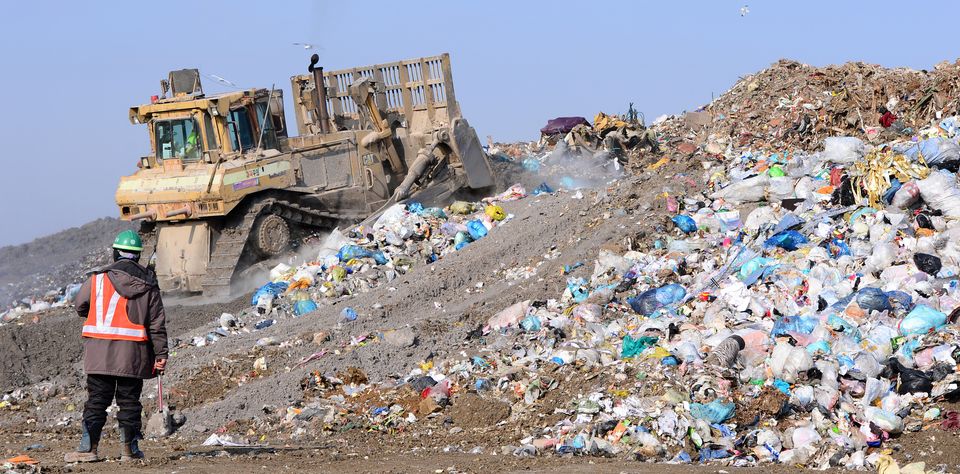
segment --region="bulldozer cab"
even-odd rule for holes
[[[256,150],[280,149],[282,139],[286,137],[282,100],[282,91],[261,89],[229,93],[206,97],[200,89],[189,93],[177,92],[170,98],[153,98],[150,104],[130,108],[131,123],[147,124],[150,136],[151,154],[142,160],[141,167],[161,166],[165,160],[178,160],[184,164],[201,162],[212,163],[224,158],[231,158]],[[177,84],[171,72],[170,84]],[[163,81],[163,91],[168,86]]]

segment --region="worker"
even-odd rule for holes
[[[84,346],[84,371],[87,377],[88,398],[83,409],[81,442],[76,451],[65,454],[65,462],[98,462],[98,447],[107,417],[106,410],[116,397],[121,444],[121,462],[144,458],[137,441],[142,438],[142,407],[140,400],[144,379],[154,378],[165,370],[168,353],[165,314],[155,274],[138,263],[143,246],[139,235],[130,229],[117,235],[113,245],[113,263],[93,272],[81,288],[75,299],[75,307],[80,316],[86,318],[82,331]]]
[[[198,149],[197,145],[198,141],[198,134],[195,128],[187,137],[186,143],[183,155],[184,158],[193,159],[198,158]]]

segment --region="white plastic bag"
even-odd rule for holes
[[[920,194],[924,201],[933,208],[941,211],[945,217],[956,219],[960,219],[960,189],[957,188],[956,177],[951,173],[942,170],[931,174],[925,179],[917,182]]]
[[[866,153],[864,144],[860,139],[853,137],[829,137],[824,140],[824,146],[823,159],[834,163],[843,164],[851,164],[861,159]]]
[[[765,192],[771,178],[765,174],[762,174],[736,182],[710,195],[712,199],[723,199],[729,203],[734,204],[740,204],[752,202],[759,202],[765,198]]]
[[[813,365],[813,361],[809,353],[803,348],[793,346],[785,342],[779,342],[775,347],[767,363],[775,376],[789,383],[794,383],[799,372],[809,370]]]
[[[907,183],[903,184],[899,190],[895,193],[891,203],[891,206],[897,209],[907,209],[917,203],[920,197],[920,191],[917,185],[916,181],[908,181]]]
[[[769,179],[768,190],[768,198],[772,201],[776,201],[793,198],[795,194],[795,190],[794,179],[789,177],[772,177]]]

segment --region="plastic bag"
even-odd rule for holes
[[[864,409],[864,415],[867,420],[876,425],[882,430],[886,432],[895,434],[901,432],[903,427],[903,421],[901,418],[894,414],[877,407],[869,406]]]
[[[571,316],[575,319],[581,320],[588,323],[600,322],[602,315],[602,307],[596,304],[580,304],[573,309]]]
[[[891,201],[891,206],[897,209],[906,209],[911,207],[919,201],[920,197],[920,191],[916,181],[911,180],[901,186],[895,193]]]
[[[294,304],[294,314],[297,316],[301,316],[307,313],[309,313],[318,309],[317,304],[313,300],[309,299],[298,301]]]
[[[345,307],[341,312],[340,316],[343,320],[352,322],[356,320],[358,316],[357,312],[353,308],[349,307]]]
[[[770,179],[767,174],[762,174],[733,183],[711,195],[711,199],[723,199],[732,204],[740,204],[752,202],[759,202],[765,198],[766,189]]]
[[[704,420],[710,423],[721,423],[733,416],[735,408],[735,402],[725,403],[715,400],[707,404],[695,403],[690,403],[690,413],[695,418]]]
[[[485,209],[485,214],[495,221],[501,221],[506,218],[506,214],[504,210],[501,206],[497,205],[488,205]]]
[[[824,160],[840,164],[851,164],[863,158],[866,152],[863,141],[855,137],[829,137],[824,140],[824,150],[822,157]]]
[[[768,361],[768,364],[774,376],[789,383],[794,383],[799,372],[809,370],[813,365],[813,361],[811,355],[804,349],[799,347],[795,347],[785,342],[779,342],[775,347]]]
[[[476,209],[475,205],[472,203],[464,201],[456,201],[449,206],[450,211],[455,214],[464,215],[469,214],[475,211]]]
[[[774,337],[792,334],[811,334],[817,327],[820,323],[818,318],[814,317],[800,316],[784,316],[777,320],[770,334]]]
[[[889,298],[885,292],[878,288],[863,288],[856,294],[856,301],[858,305],[861,308],[867,311],[883,311],[891,309]]]
[[[628,298],[627,302],[634,311],[645,316],[649,316],[661,308],[680,301],[686,296],[686,291],[680,284],[670,284],[659,288],[648,290],[635,297]]]
[[[251,305],[257,305],[260,298],[265,297],[272,299],[285,291],[288,287],[288,283],[284,282],[271,282],[260,287],[253,295],[251,301]]]
[[[337,256],[341,262],[346,262],[352,259],[363,258],[373,258],[378,265],[383,265],[387,263],[387,259],[381,251],[372,251],[363,247],[355,245],[346,245],[339,250]]]
[[[473,240],[477,240],[487,235],[488,231],[481,220],[472,220],[467,223],[467,228],[470,236]]]
[[[931,393],[933,389],[933,380],[931,376],[919,370],[903,366],[895,357],[891,359],[892,370],[898,374],[899,382],[897,389],[897,394],[916,393]]]
[[[807,238],[797,231],[787,230],[778,233],[767,239],[764,243],[764,247],[777,247],[782,248],[788,251],[793,251],[800,247],[799,246],[808,242]]]
[[[767,197],[772,201],[776,201],[793,198],[795,194],[795,183],[793,178],[787,177],[771,177],[768,182]]]
[[[899,323],[898,327],[902,335],[914,335],[925,334],[931,330],[937,329],[946,323],[947,315],[928,306],[923,304],[919,304]]]
[[[917,253],[913,255],[913,260],[918,269],[932,276],[936,276],[942,267],[941,259],[933,255],[922,253]]]
[[[543,182],[533,190],[532,194],[536,196],[542,194],[549,194],[555,191],[545,182]]]
[[[674,224],[682,231],[688,234],[697,231],[697,225],[695,221],[691,217],[684,215],[677,215],[671,219]]]
[[[658,341],[658,337],[650,336],[643,336],[636,338],[629,335],[625,335],[622,341],[621,354],[621,358],[629,358],[634,357],[641,353],[646,349],[655,345]]]
[[[915,160],[921,155],[926,163],[931,166],[939,165],[943,163],[960,160],[960,147],[955,142],[939,137],[932,137],[919,142],[902,151],[903,154]]]
[[[530,306],[530,300],[520,302],[516,303],[502,310],[488,320],[487,326],[492,330],[496,330],[513,326],[519,323],[526,314]]]
[[[413,201],[407,203],[406,208],[411,213],[419,215],[424,211],[424,207],[422,203]]]
[[[896,243],[887,243],[879,244],[874,247],[872,252],[866,259],[863,269],[864,273],[871,273],[884,270],[892,265],[895,260],[899,248]]]
[[[960,219],[960,189],[957,188],[956,178],[954,174],[941,170],[930,174],[927,178],[917,182],[917,186],[923,199],[930,207],[941,211],[944,216],[949,218]]]

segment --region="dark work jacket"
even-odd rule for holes
[[[119,294],[127,300],[127,314],[131,323],[144,326],[147,333],[148,341],[142,342],[100,339],[84,337],[84,369],[86,374],[97,374],[146,379],[154,377],[153,367],[156,360],[168,358],[167,337],[165,322],[165,314],[157,281],[153,272],[130,260],[122,259],[93,273],[105,273]],[[87,318],[91,303],[91,289],[94,276],[92,274],[82,286],[74,301],[77,312],[83,318]]]

